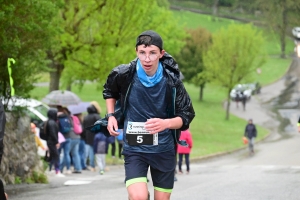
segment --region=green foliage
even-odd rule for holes
[[[203,91],[205,84],[208,80],[205,74],[205,67],[203,61],[203,54],[208,48],[212,42],[212,37],[210,32],[203,28],[199,28],[195,29],[190,29],[186,32],[191,36],[186,39],[186,44],[181,50],[177,57],[177,61],[182,72],[184,76],[184,81],[191,82],[196,85],[200,87],[200,92],[199,99],[202,100],[203,98]]]
[[[231,25],[226,29],[222,29],[217,33],[213,37],[213,44],[208,51],[204,56],[204,63],[209,76],[211,77],[211,80],[226,88],[229,90],[242,81],[246,81],[246,82],[250,79],[253,72],[264,63],[265,59],[264,52],[261,47],[264,40],[261,34],[261,32],[256,29],[250,24],[246,25]]]
[[[49,165],[50,164],[46,161],[45,160],[45,156],[41,156],[40,158],[43,164],[43,168],[44,172],[46,171]]]
[[[30,177],[25,179],[25,183],[30,184],[36,183],[31,179],[33,178]]]
[[[168,9],[170,5],[169,1],[167,0],[157,0],[157,4],[159,7],[163,7]]]
[[[46,175],[43,173],[39,173],[35,171],[32,171],[31,176],[26,178],[24,181],[24,182],[28,184],[37,183],[48,183],[48,179]],[[20,178],[22,177],[16,176],[15,179],[15,184],[19,184],[23,183],[22,179]]]
[[[201,74],[204,70],[203,58],[203,54],[208,48],[211,45],[212,39],[211,33],[206,30],[207,29],[202,28],[198,28],[196,29],[191,29],[187,30],[187,31],[190,36],[191,37],[186,38],[186,43],[184,47],[183,47],[177,57],[177,61],[180,67],[180,69],[184,75],[185,78],[184,81],[191,82],[194,77],[193,83],[197,86],[199,86],[206,82],[206,80],[204,79],[198,79],[196,78],[198,74]]]
[[[22,182],[21,177],[17,176],[15,176],[15,180],[14,184],[21,184]]]
[[[34,183],[48,183],[48,181],[47,176],[43,173],[39,173],[35,171],[33,171],[32,174],[31,178]]]
[[[299,19],[298,15],[300,7],[300,3],[299,1],[289,0],[272,0],[268,1],[260,0],[256,0],[255,2],[257,6],[262,11],[264,18],[264,19],[267,23],[268,27],[270,28],[277,33],[281,51],[281,57],[284,58],[286,57],[286,42],[287,44],[286,36],[292,34],[288,34],[286,33],[291,33],[291,27],[295,25],[298,26],[299,24]]]
[[[121,1],[117,0],[103,1],[90,0],[83,2],[66,1],[65,7],[61,11],[61,16],[63,20],[61,25],[65,32],[59,36],[59,40],[61,44],[60,48],[52,50],[52,54],[55,55],[53,63],[60,63],[64,67],[59,69],[63,71],[62,75],[64,86],[65,87],[76,81],[83,85],[85,80],[97,81],[101,86],[112,68],[122,63],[129,63],[135,56],[134,50],[136,38],[141,31],[152,29],[156,31],[161,35],[165,42],[165,48],[169,53],[173,54],[177,53],[184,44],[182,39],[186,36],[184,31],[173,18],[173,14],[164,7],[159,7],[155,1],[141,0],[133,0]]]
[[[35,76],[41,69],[45,69],[46,62],[45,59],[45,50],[49,44],[52,36],[56,31],[56,27],[51,23],[53,16],[55,16],[58,10],[57,4],[53,1],[13,0],[15,1],[5,1],[0,3],[0,96],[10,97],[9,79],[7,67],[7,58],[13,58],[17,61],[12,67],[12,74],[14,85],[16,95],[27,97],[28,96],[29,91],[33,89],[33,84],[36,80]]]

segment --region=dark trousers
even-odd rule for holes
[[[55,167],[55,171],[58,172],[59,170],[59,157],[58,148],[57,150],[56,145],[52,144],[48,144],[47,142],[47,144],[50,154],[50,160],[52,161],[50,161],[54,166]]]
[[[112,148],[111,149],[111,155],[114,156],[115,156],[116,147],[115,142],[114,143],[107,143],[106,146],[106,151],[105,151],[107,155],[108,152],[109,144],[111,144]]]
[[[188,173],[190,169],[189,165],[190,163],[189,158],[189,154],[183,154],[179,154],[179,159],[178,163],[179,171],[182,172],[182,167],[183,155],[185,156],[185,160],[187,171]]]
[[[118,143],[118,153],[120,160],[122,155],[123,154],[121,154],[123,146],[123,143]]]

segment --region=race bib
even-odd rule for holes
[[[128,122],[126,132],[126,139],[128,144],[131,145],[158,145],[158,133],[152,134],[145,130],[145,122]]]

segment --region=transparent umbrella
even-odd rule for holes
[[[68,91],[59,90],[55,90],[46,95],[41,101],[50,106],[61,106],[66,107],[70,105],[76,105],[80,103],[81,101],[81,100],[75,93]]]
[[[71,113],[73,115],[82,113],[87,112],[87,108],[91,105],[90,102],[80,102],[79,104],[75,105],[70,105],[67,107],[68,109]]]

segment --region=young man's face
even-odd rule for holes
[[[137,55],[141,62],[143,68],[145,72],[148,76],[153,76],[155,73],[158,67],[159,59],[163,56],[165,51],[164,50],[160,51],[160,50],[157,46],[153,45],[147,46],[147,47],[144,45],[139,45],[138,47],[137,45],[136,51]]]

